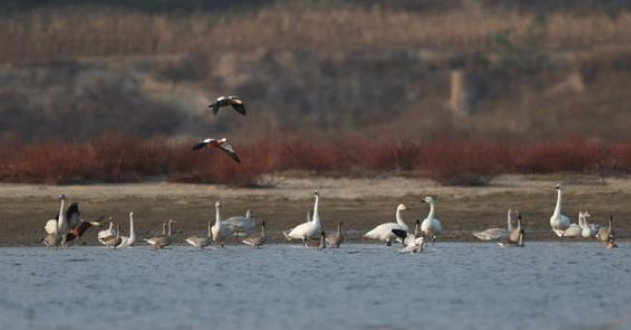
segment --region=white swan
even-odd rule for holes
[[[188,237],[185,241],[189,244],[195,247],[197,247],[203,250],[204,248],[212,243],[212,229],[211,222],[209,219],[207,226],[207,235],[205,236],[194,236]]]
[[[250,210],[248,209],[245,216],[235,216],[228,219],[222,221],[222,226],[226,226],[233,233],[235,237],[243,236],[247,236],[255,233],[257,229],[256,220],[252,215]]]
[[[230,235],[230,228],[222,225],[221,217],[220,212],[221,204],[218,200],[215,204],[216,214],[215,225],[211,228],[213,240],[215,242],[220,242],[221,247],[224,248],[224,239]]]
[[[421,225],[421,230],[425,237],[432,237],[432,244],[434,244],[437,235],[442,234],[442,226],[440,221],[434,217],[435,211],[435,202],[432,196],[427,196],[422,202],[430,204],[430,210],[428,215],[426,219],[424,219]]]
[[[51,247],[54,246],[67,246],[66,237],[70,230],[67,217],[66,210],[64,209],[65,205],[66,195],[63,194],[59,196],[60,204],[60,210],[57,219],[52,219],[48,220],[45,226],[45,230],[48,234],[47,243],[52,243]]]
[[[579,212],[579,224],[581,227],[581,236],[584,238],[592,238],[596,236],[599,230],[598,226],[594,224],[590,224],[588,218],[591,217],[590,213],[586,211],[584,212]]]
[[[406,231],[398,229],[393,229],[392,231],[397,237],[401,238],[404,246],[404,248],[400,249],[399,252],[404,253],[421,253],[423,250],[425,244],[425,240],[422,234],[419,236],[409,233]],[[415,233],[420,232],[419,228],[420,226],[420,220],[417,220],[415,226]]]
[[[399,204],[397,207],[395,216],[396,218],[396,222],[390,222],[382,224],[376,227],[363,236],[370,239],[380,240],[385,242],[387,246],[391,246],[392,242],[397,236],[392,230],[395,229],[402,230],[408,233],[409,228],[402,218],[402,212],[409,209],[403,204]]]
[[[112,222],[113,217],[109,217],[108,219],[109,221],[109,225],[108,229],[99,231],[97,235],[97,239],[101,244],[106,245],[104,241],[105,238],[116,235],[116,230],[114,229],[114,225],[113,220]]]
[[[249,245],[253,247],[258,248],[266,243],[265,221],[261,221],[261,230],[260,235],[252,235],[242,241],[244,244]]]
[[[120,244],[116,247],[120,248],[129,247],[133,247],[135,244],[136,240],[136,236],[134,226],[133,212],[129,212],[129,223],[130,227],[129,236],[123,236],[122,235]]]
[[[287,240],[294,240],[301,239],[304,244],[307,240],[321,232],[321,221],[319,215],[318,209],[319,199],[319,191],[317,188],[314,193],[315,198],[312,221],[303,223],[295,227],[288,232],[282,231]]]
[[[570,218],[569,218],[561,213],[562,203],[562,191],[561,184],[556,184],[557,194],[557,202],[555,207],[554,212],[550,219],[550,224],[555,234],[559,237],[564,237],[566,231],[570,226]]]
[[[507,228],[490,228],[483,231],[475,232],[472,234],[479,239],[485,241],[489,241],[502,239],[508,237],[509,233],[513,231],[513,222],[518,212],[515,210],[509,209],[507,213]]]

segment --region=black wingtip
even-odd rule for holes
[[[396,235],[397,237],[402,238],[402,239],[407,237],[407,232],[405,230],[397,229],[392,229],[392,233]]]
[[[190,149],[194,151],[204,148],[203,147],[207,144],[203,142],[202,142],[197,144],[196,144]]]
[[[235,162],[240,163],[241,163],[241,161],[239,157],[235,154],[232,154],[232,158]]]

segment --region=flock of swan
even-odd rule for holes
[[[384,242],[390,247],[394,241],[402,243],[403,247],[400,252],[418,253],[423,251],[426,238],[431,240],[433,244],[442,231],[442,224],[435,216],[435,201],[432,196],[424,197],[423,202],[429,204],[429,213],[423,221],[416,221],[414,231],[410,231],[401,214],[408,208],[402,203],[397,206],[395,216],[396,221],[381,224],[364,235],[365,238]],[[213,243],[223,246],[226,239],[231,236],[239,237],[244,236],[243,243],[258,248],[266,243],[265,221],[260,221],[260,232],[256,220],[249,211],[245,215],[222,220],[220,214],[221,202],[215,202],[216,215],[214,224],[208,222],[206,235],[187,237],[184,242],[201,249]],[[68,246],[68,242],[81,237],[92,227],[100,227],[103,217],[98,221],[84,221],[80,216],[78,204],[74,203],[65,209],[66,195],[60,195],[61,204],[58,216],[47,221],[45,227],[47,235],[43,241],[46,246],[53,247]],[[561,213],[562,201],[562,188],[558,183],[556,206],[549,222],[554,233],[560,237],[593,237],[606,242],[608,248],[617,247],[614,241],[615,237],[611,215],[607,227],[600,228],[589,222],[590,212],[580,212],[578,224],[571,223],[571,219]],[[342,223],[338,222],[337,231],[327,236],[322,226],[318,210],[320,193],[316,188],[314,193],[315,199],[312,218],[308,213],[307,221],[282,233],[287,240],[300,240],[307,247],[324,248],[328,245],[339,248],[345,238],[341,230]],[[508,210],[508,228],[493,228],[473,233],[478,239],[486,241],[497,241],[501,247],[524,247],[525,232],[521,224],[521,216],[518,211]],[[122,236],[120,225],[115,226],[110,220],[109,228],[98,232],[97,240],[108,248],[123,248],[135,246],[137,241],[134,228],[133,212],[129,212],[130,236]],[[191,147],[193,151],[205,148],[216,148],[226,153],[236,162],[242,162],[226,138],[217,139],[207,138]],[[142,239],[157,250],[173,244],[172,230],[175,220],[171,219],[163,224],[161,234]],[[246,115],[244,101],[235,95],[218,97],[209,107],[215,115],[224,107],[231,107],[241,115]],[[320,238],[314,242],[311,238]],[[517,226],[513,225],[516,219]]]
[[[426,245],[426,238],[431,240],[433,245],[437,236],[442,233],[442,224],[435,216],[435,199],[429,196],[424,198],[423,202],[429,204],[429,212],[425,220],[417,220],[412,231],[404,221],[401,213],[408,209],[404,204],[399,204],[396,209],[395,217],[396,221],[384,223],[367,232],[363,237],[383,242],[390,247],[394,241],[401,243],[403,247],[398,251],[404,253],[421,253]],[[215,222],[208,221],[206,235],[188,237],[183,241],[190,245],[202,249],[214,243],[222,247],[229,237],[243,238],[241,243],[260,249],[266,242],[265,221],[258,221],[248,209],[245,216],[236,216],[223,220],[221,216],[221,204],[218,200],[215,204]],[[44,227],[47,234],[43,241],[48,247],[67,247],[70,242],[81,237],[92,227],[101,227],[102,217],[97,221],[84,221],[80,216],[78,203],[72,203],[66,208],[66,195],[60,195],[60,210],[56,217],[47,221]],[[580,212],[578,224],[573,224],[568,217],[561,213],[562,189],[560,184],[556,186],[558,192],[556,207],[550,219],[550,224],[553,231],[559,237],[575,237],[594,238],[607,243],[607,248],[615,248],[615,232],[613,226],[613,219],[610,215],[608,226],[600,227],[589,223],[589,212]],[[337,230],[328,235],[323,229],[319,213],[320,192],[316,188],[314,196],[313,216],[307,213],[307,221],[281,233],[288,241],[299,240],[306,246],[321,249],[328,247],[340,247],[344,240],[341,221],[337,223]],[[472,234],[482,241],[496,241],[501,247],[524,247],[525,233],[519,212],[509,209],[507,216],[507,228],[490,228]],[[97,237],[100,244],[115,249],[131,247],[138,244],[134,226],[134,212],[129,212],[129,236],[122,236],[120,224],[116,226],[110,221],[109,228],[98,232]],[[143,238],[143,242],[156,249],[161,249],[174,243],[172,232],[175,220],[170,219],[162,224],[162,234]]]

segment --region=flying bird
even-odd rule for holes
[[[214,115],[216,115],[221,107],[230,106],[236,111],[242,115],[246,115],[246,110],[243,102],[238,96],[234,95],[228,96],[221,96],[216,99],[213,103],[208,106],[211,108]]]
[[[208,138],[197,144],[192,147],[192,150],[196,151],[205,147],[212,148],[216,147],[227,153],[235,162],[241,163],[241,162],[238,156],[231,145],[228,143],[226,138],[215,140],[217,139]]]

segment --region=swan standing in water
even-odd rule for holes
[[[613,227],[613,217],[611,214],[608,221],[608,226],[604,228],[600,228],[597,233],[596,236],[597,240],[605,242],[608,241],[609,237],[615,237],[615,233]]]
[[[222,225],[221,217],[220,212],[221,204],[218,200],[215,204],[216,214],[215,225],[211,228],[212,232],[213,242],[220,242],[222,249],[224,246],[224,240],[230,235],[230,231],[229,227]]]
[[[211,221],[209,220],[207,224],[207,235],[205,236],[194,236],[188,237],[185,241],[189,244],[195,247],[197,247],[203,250],[204,248],[212,243],[212,232]]]
[[[507,213],[507,229],[503,228],[490,228],[483,231],[475,232],[472,234],[479,239],[485,241],[489,241],[502,239],[507,238],[509,234],[513,229],[513,222],[517,216],[518,212],[515,210],[509,209]]]
[[[222,221],[222,226],[227,226],[236,238],[240,236],[248,236],[256,232],[256,225],[257,221],[252,215],[251,211],[248,209],[245,216],[236,216]]]
[[[550,224],[555,234],[559,237],[563,238],[566,230],[570,227],[570,218],[569,218],[561,213],[562,203],[562,189],[561,184],[557,184],[555,189],[557,190],[557,200],[554,212],[550,219]]]
[[[428,215],[426,219],[424,219],[421,225],[421,230],[424,236],[432,238],[432,244],[436,243],[435,242],[436,236],[442,233],[442,227],[441,223],[438,219],[434,218],[435,210],[435,202],[433,197],[427,196],[422,202],[430,204],[430,210]]]
[[[290,230],[289,233],[283,231],[283,235],[285,236],[287,240],[295,240],[300,239],[304,244],[312,237],[318,234],[321,230],[321,221],[319,216],[318,207],[320,194],[318,188],[314,192],[315,199],[313,213],[313,220],[299,225]]]
[[[422,252],[425,244],[425,241],[420,230],[420,220],[417,220],[415,224],[415,234],[411,234],[406,231],[398,229],[393,229],[392,231],[397,237],[401,238],[404,246],[399,252],[404,253],[418,253]],[[417,233],[420,233],[420,236],[417,236]]]
[[[67,248],[66,236],[70,231],[67,215],[65,208],[66,195],[63,194],[59,196],[60,204],[60,210],[58,214],[57,219],[48,220],[45,226],[45,229],[48,235],[48,236],[45,240],[46,245],[53,247],[63,246]]]
[[[409,231],[409,228],[402,218],[402,212],[409,209],[403,204],[399,204],[397,207],[395,216],[396,218],[396,223],[392,222],[382,224],[376,227],[363,236],[370,239],[380,240],[385,242],[387,246],[391,246],[393,240],[397,237],[392,230],[395,229],[402,230],[406,232]]]
[[[265,221],[261,221],[261,230],[260,235],[256,235],[256,234],[250,236],[242,241],[244,244],[249,245],[253,247],[258,248],[266,243]]]
[[[327,241],[331,247],[335,248],[339,248],[344,239],[344,237],[341,231],[341,228],[342,222],[338,220],[338,224],[337,231],[327,237]]]
[[[117,247],[117,245],[119,245],[121,241],[120,232],[120,225],[117,225],[117,229],[114,232],[116,233],[113,235],[111,235],[103,238],[103,242],[109,250],[112,246],[115,250]]]
[[[130,227],[129,236],[123,236],[122,235],[120,244],[116,247],[120,248],[129,247],[133,247],[135,244],[136,240],[136,236],[134,226],[133,212],[129,212],[129,223]]]
[[[591,217],[590,213],[588,212],[579,212],[579,224],[581,227],[581,236],[584,238],[592,238],[596,236],[598,232],[598,227],[593,224],[590,224],[588,218]]]
[[[167,223],[163,223],[163,234],[147,238],[143,240],[156,249],[161,249],[171,244],[172,242],[172,226],[176,221],[170,218]],[[166,230],[166,235],[165,233]]]

